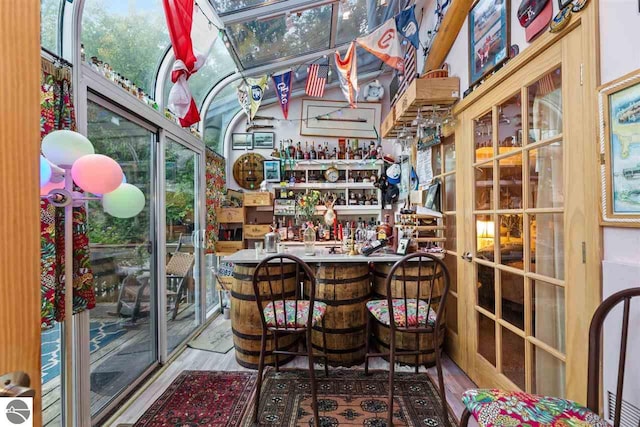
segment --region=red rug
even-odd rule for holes
[[[217,426],[225,426],[234,427],[240,425],[245,410],[249,407],[255,389],[257,374],[249,372],[183,371],[173,382],[165,392],[151,406],[133,426],[138,427]]]

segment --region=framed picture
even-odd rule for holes
[[[601,167],[601,180],[604,185],[602,189],[602,225],[629,226],[640,227],[640,69],[599,88],[600,144],[601,155],[604,159],[604,163]]]
[[[359,102],[358,107],[354,109],[350,108],[346,102],[311,99],[302,99],[302,106],[300,135],[317,136],[359,138],[366,138],[377,139],[380,132],[381,115],[382,103],[366,102]]]
[[[279,160],[265,160],[263,163],[264,179],[268,182],[277,182],[277,183],[281,182],[281,169]]]
[[[275,141],[275,133],[271,132],[253,132],[253,149],[273,149]]]
[[[244,150],[249,149],[249,150],[253,149],[253,134],[249,133],[232,133],[232,150]]]
[[[469,14],[469,73],[471,86],[477,82],[505,61],[508,57],[510,47],[509,16],[510,18],[509,0],[478,0],[472,8]]]
[[[427,192],[425,202],[425,207],[432,210],[436,211],[440,211],[440,200],[439,193],[440,185],[439,181],[436,181],[427,188]]]
[[[410,240],[409,238],[400,238],[398,242],[398,246],[396,252],[396,254],[401,255],[406,255]]]

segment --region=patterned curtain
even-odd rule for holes
[[[43,329],[52,328],[54,321],[63,321],[65,311],[64,301],[65,295],[64,275],[64,209],[55,207],[47,200],[40,201],[41,226],[41,290],[42,294],[41,313],[41,325]],[[76,130],[75,116],[71,88],[71,74],[69,69],[59,67],[43,59],[42,64],[41,89],[41,139],[51,131],[65,129]],[[73,302],[73,314],[95,307],[95,296],[93,288],[93,276],[90,265],[89,244],[86,229],[86,211],[84,207],[73,209],[73,238],[74,248],[73,252],[74,264],[73,285],[74,289]]]
[[[211,253],[215,252],[215,243],[218,239],[217,232],[218,229],[217,224],[216,210],[220,205],[224,197],[225,184],[226,180],[225,175],[225,159],[207,147],[206,152],[206,207],[207,211],[206,232],[206,252]]]

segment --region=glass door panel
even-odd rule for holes
[[[156,327],[156,281],[154,255],[154,217],[153,212],[154,188],[153,181],[154,149],[157,142],[157,135],[132,119],[116,113],[93,101],[88,101],[88,135],[97,153],[109,156],[121,165],[127,182],[141,189],[146,199],[144,211],[132,218],[122,219],[113,217],[105,213],[99,200],[88,202],[87,220],[90,245],[91,265],[94,275],[94,287],[96,295],[96,307],[89,311],[90,323],[90,366],[91,412],[93,416],[140,377],[157,360]]]
[[[167,349],[169,354],[189,336],[192,331],[200,325],[201,313],[200,306],[201,298],[200,263],[202,250],[199,238],[200,231],[199,206],[200,155],[192,150],[173,140],[167,139],[165,154],[165,166],[166,268],[165,291],[166,295]]]

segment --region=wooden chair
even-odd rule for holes
[[[523,392],[512,392],[493,389],[483,390],[469,390],[463,394],[462,400],[466,408],[461,418],[460,427],[467,426],[471,415],[475,418],[480,426],[492,426],[496,417],[508,418],[508,421],[521,423],[521,416],[514,411],[513,401],[517,401],[519,410],[526,411],[529,426],[541,423],[545,425],[574,425],[604,427],[609,425],[599,417],[600,369],[603,324],[607,316],[619,303],[623,302],[623,316],[615,404],[614,427],[620,427],[625,366],[629,328],[630,306],[631,299],[640,296],[640,287],[618,291],[603,301],[594,313],[590,326],[589,335],[587,398],[587,407],[566,399],[528,394]],[[546,410],[553,407],[556,412],[552,414]],[[491,405],[492,411],[482,411]],[[508,412],[504,409],[508,404]]]
[[[171,319],[174,320],[177,316],[180,303],[183,297],[186,297],[189,282],[192,278],[192,270],[195,260],[194,254],[185,252],[176,252],[171,257],[166,266],[167,290],[167,301],[170,305],[170,309],[172,309],[172,315]]]
[[[315,302],[315,292],[316,282],[315,275],[306,263],[296,256],[285,254],[275,254],[267,257],[259,263],[255,270],[252,278],[255,297],[260,315],[262,326],[261,347],[259,360],[257,386],[255,399],[254,422],[258,424],[260,397],[263,376],[268,332],[273,335],[274,345],[273,356],[275,360],[275,369],[279,371],[278,355],[307,356],[311,383],[312,403],[315,427],[320,425],[318,412],[317,397],[312,340],[312,330],[314,325],[321,323],[324,331],[324,315],[326,311],[326,304],[319,302]],[[278,350],[278,337],[291,334],[306,335],[306,352]],[[296,264],[294,281],[296,288],[294,298],[287,297],[285,281],[291,278],[284,274],[283,266],[292,262]],[[326,337],[323,336],[323,352],[320,356],[325,359],[325,375],[328,375],[328,362],[326,350]],[[303,281],[308,283],[308,299],[304,300]],[[279,276],[278,283],[272,283],[272,276]],[[279,268],[275,274],[273,268]]]
[[[441,359],[441,343],[445,333],[445,306],[450,284],[449,273],[444,263],[436,256],[425,253],[413,253],[402,258],[393,265],[386,279],[386,300],[373,300],[366,303],[369,314],[366,331],[365,374],[368,374],[369,357],[389,357],[388,416],[387,425],[392,427],[395,361],[397,356],[415,356],[416,364],[415,370],[418,374],[420,355],[428,353],[432,349],[420,349],[420,334],[432,334],[440,397],[442,401],[442,414],[445,426],[449,426],[448,415]],[[370,353],[370,338],[373,322],[377,322],[382,326],[389,328],[389,353]],[[396,336],[398,332],[415,335],[416,350],[401,351],[396,348]]]

